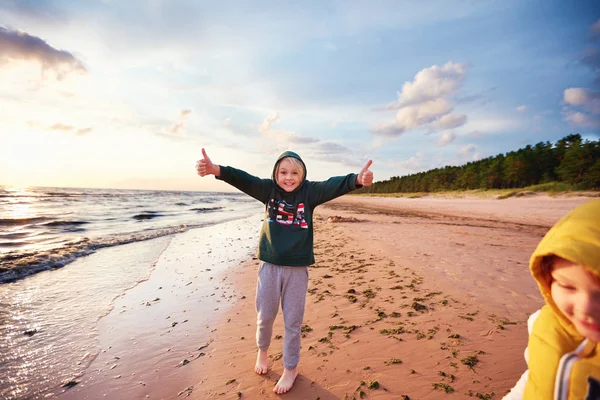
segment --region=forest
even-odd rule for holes
[[[482,189],[500,189],[523,188],[535,185],[550,183],[562,183],[571,190],[600,190],[600,141],[583,140],[580,134],[570,134],[554,143],[542,142],[513,151],[458,166],[448,166],[405,176],[392,177],[388,180],[373,183],[371,187],[359,189],[359,193],[404,193],[448,191]]]

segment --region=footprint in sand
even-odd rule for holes
[[[490,329],[486,329],[481,332],[480,331],[480,336],[484,336],[488,338],[490,338],[494,335],[495,331]]]

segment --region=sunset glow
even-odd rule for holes
[[[460,165],[540,142],[555,141],[573,132],[595,141],[600,131],[599,81],[600,21],[593,1],[583,1],[565,11],[560,2],[447,2],[307,3],[301,8],[281,3],[275,10],[268,2],[238,3],[178,1],[76,2],[46,0],[33,3],[4,2],[0,7],[0,185],[26,185],[201,190],[231,190],[213,179],[200,180],[193,169],[202,147],[210,149],[217,163],[237,166],[257,175],[269,176],[273,162],[282,150],[295,150],[308,162],[308,178],[316,180],[357,170],[371,158],[376,181],[451,165]]]

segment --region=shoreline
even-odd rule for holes
[[[418,199],[391,203],[355,196],[346,196],[318,208],[315,214],[315,255],[318,262],[310,268],[299,377],[291,391],[283,395],[289,399],[340,399],[364,396],[374,399],[400,398],[439,399],[451,391],[466,397],[484,396],[500,398],[512,387],[526,367],[523,356],[527,341],[526,318],[542,304],[541,296],[529,274],[527,266],[529,256],[549,226],[577,205],[588,200],[565,201],[546,200],[549,211],[541,221],[530,210],[539,208],[539,199],[517,198],[497,208],[498,200],[487,200],[489,210],[464,200],[441,207],[437,201]],[[252,372],[256,355],[254,295],[258,260],[248,255],[224,273],[221,284],[230,300],[230,308],[201,331],[187,328],[188,334],[177,337],[177,345],[188,351],[189,363],[179,366],[163,354],[157,358],[135,356],[146,371],[155,370],[155,379],[147,379],[119,360],[121,378],[112,378],[113,370],[105,371],[104,384],[117,388],[115,381],[135,373],[126,386],[118,387],[118,393],[129,398],[279,398],[270,391],[282,372],[280,356],[283,340],[275,336],[269,351],[273,365],[266,375],[260,376]],[[101,398],[101,384],[92,384],[84,378],[81,383],[61,395],[62,399]],[[182,266],[189,262],[190,246],[182,244],[180,252],[175,251],[171,262]],[[279,312],[273,335],[283,335],[282,318]],[[183,282],[171,282],[174,293],[187,290]],[[151,336],[136,339],[150,343],[162,337]],[[177,302],[164,303],[172,313],[177,309]],[[100,363],[102,368],[111,368],[108,355]],[[140,313],[130,302],[127,313]],[[117,321],[113,334],[123,336]],[[174,339],[175,328],[162,339]],[[136,349],[123,349],[126,358]],[[338,222],[328,222],[328,217],[337,217]],[[253,253],[255,242],[246,254]]]
[[[170,388],[180,380],[187,380],[188,367],[206,354],[207,348],[216,329],[213,325],[214,319],[223,318],[243,295],[227,278],[233,266],[251,257],[253,246],[257,239],[258,227],[261,216],[255,215],[244,219],[227,222],[206,228],[193,229],[174,236],[169,245],[156,260],[150,277],[122,294],[114,301],[112,311],[97,323],[99,353],[86,370],[83,376],[73,380],[78,383],[70,388],[57,388],[54,395],[62,399],[130,398],[145,398],[146,394],[154,398],[173,398]]]

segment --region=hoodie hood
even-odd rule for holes
[[[571,332],[575,330],[571,323],[564,317],[552,299],[549,287],[542,273],[542,259],[546,256],[555,255],[580,265],[595,274],[600,276],[600,200],[594,200],[583,204],[570,212],[552,227],[540,242],[530,259],[530,270],[547,304],[551,306],[563,326]]]
[[[292,193],[298,191],[303,185],[306,180],[307,173],[306,166],[301,158],[297,153],[290,151],[284,151],[278,158],[273,168],[272,174],[272,178],[273,182],[277,185],[277,187],[283,190],[277,183],[276,174],[277,168],[282,159],[288,157],[292,157],[300,161],[304,169],[304,174],[302,182],[299,185]]]

